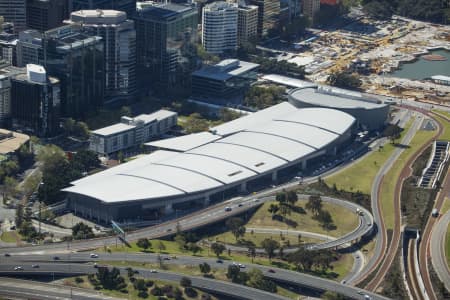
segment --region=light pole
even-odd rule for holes
[[[41,234],[41,216],[42,210],[41,208],[42,204],[41,197],[39,197],[39,237]],[[39,186],[39,188],[42,194],[43,192],[44,194],[44,182],[41,182]]]

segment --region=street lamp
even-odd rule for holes
[[[41,208],[42,204],[41,197],[38,197],[39,203],[39,237],[41,234],[41,216],[42,210]],[[39,186],[39,191],[40,189],[41,194],[44,193],[43,188],[44,190],[44,184],[45,186],[44,182],[41,182]]]

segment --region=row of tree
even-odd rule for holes
[[[448,24],[450,21],[450,5],[448,2],[440,0],[363,0],[362,2],[365,12],[378,19],[388,19],[394,14],[421,20],[429,21],[439,23]]]

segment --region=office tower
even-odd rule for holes
[[[18,74],[24,73],[27,71],[23,68],[18,68],[16,67],[3,65],[0,69],[0,126],[5,127],[9,127],[11,114],[11,79]]]
[[[238,9],[236,4],[219,1],[208,4],[203,8],[202,23],[202,44],[205,50],[210,53],[219,55],[231,51],[235,51],[237,48],[237,37],[238,15]]]
[[[137,58],[138,76],[141,86],[146,89],[150,88],[157,92],[162,92],[176,93],[180,90],[190,89],[190,74],[195,65],[196,59],[195,43],[197,35],[197,10],[195,6],[188,4],[178,4],[164,3],[140,8],[134,17],[136,26],[137,42]]]
[[[21,67],[25,67],[28,63],[37,64],[42,63],[43,59],[42,35],[39,31],[35,30],[26,30],[19,33],[19,38],[17,42],[16,50],[16,54],[17,66]]]
[[[123,11],[130,17],[133,16],[136,10],[136,0],[69,0],[69,8],[71,12],[76,11],[82,10],[105,9]]]
[[[68,5],[68,0],[27,0],[26,15],[26,24],[28,28],[34,29],[38,30],[42,32],[61,26],[64,20],[68,18],[69,14]]]
[[[5,22],[13,22],[15,31],[18,32],[24,30],[26,27],[26,0],[0,0],[0,16],[3,16]]]
[[[61,115],[67,117],[83,117],[88,113],[97,110],[103,103],[105,81],[104,72],[104,45],[101,37],[95,36],[89,30],[84,30],[81,26],[73,25],[64,26],[45,32],[42,39],[42,44],[44,55],[42,64],[50,75],[59,79],[61,83]]]
[[[312,20],[314,19],[314,15],[320,10],[320,0],[303,0],[303,14],[308,17]]]
[[[269,31],[279,25],[280,5],[280,0],[249,0],[249,4],[258,6],[258,25],[257,29],[258,33],[258,37],[261,37],[267,35]]]
[[[109,103],[119,101],[133,99],[136,95],[137,91],[136,74],[136,32],[134,28],[134,22],[127,19],[127,13],[113,10],[83,10],[81,11],[71,12],[70,23],[81,23],[82,26],[93,30],[93,34],[102,37],[105,47],[105,103]]]
[[[0,33],[0,59],[7,63],[7,64],[15,66],[17,65],[16,56],[16,48],[18,39],[17,35],[4,32]]]
[[[59,80],[53,77],[48,76],[45,69],[41,66],[32,64],[28,64],[26,68],[26,72],[18,75],[11,79],[11,112],[13,128],[19,128],[25,131],[36,135],[40,137],[48,137],[54,135],[58,132],[59,122],[60,88]]]
[[[240,45],[246,42],[253,40],[257,38],[258,9],[258,7],[254,5],[246,5],[245,4],[239,5],[238,10],[238,44]]]

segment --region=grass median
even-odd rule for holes
[[[0,237],[0,238],[3,242],[10,243],[16,243],[19,238],[20,241],[20,237],[16,231],[7,231],[2,233]]]
[[[355,191],[360,190],[362,193],[370,195],[373,182],[379,170],[392,154],[396,147],[390,143],[386,143],[382,148],[373,150],[368,156],[358,162],[331,176],[326,178],[325,181],[329,186],[333,186],[335,184],[338,189],[342,189],[348,191]],[[400,141],[405,134],[410,128],[413,122],[413,118],[407,122],[401,134]]]

